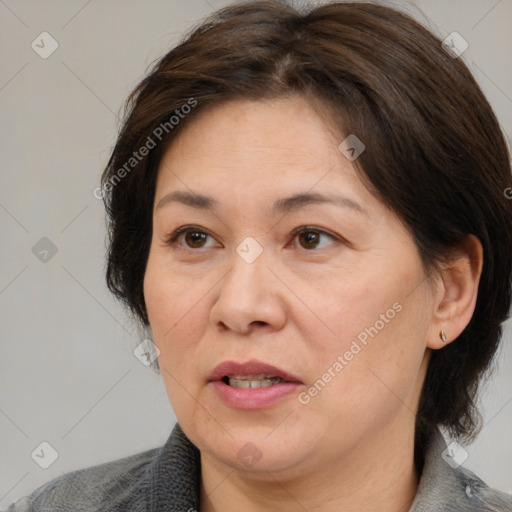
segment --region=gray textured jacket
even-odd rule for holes
[[[199,511],[200,465],[200,455],[198,449],[191,443],[177,424],[164,446],[109,462],[61,475],[38,488],[29,495],[10,505],[7,512],[193,512]],[[512,512],[512,496],[490,488],[471,472],[461,467],[454,469],[440,456],[447,446],[440,432],[428,449],[417,495],[409,512]]]

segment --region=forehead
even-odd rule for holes
[[[159,166],[157,188],[157,195],[170,187],[182,189],[189,187],[193,191],[208,189],[229,191],[233,194],[246,194],[252,192],[264,192],[267,196],[271,189],[280,188],[299,191],[312,189],[320,193],[333,192],[333,187],[339,192],[348,187],[363,192],[362,185],[352,163],[339,148],[344,136],[335,132],[330,121],[301,96],[261,101],[236,100],[207,108],[183,128],[165,152]]]

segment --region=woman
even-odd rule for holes
[[[470,441],[478,432],[477,388],[497,349],[510,307],[512,267],[512,203],[507,197],[512,181],[506,144],[494,114],[466,66],[453,51],[410,17],[386,7],[365,3],[330,3],[302,14],[278,1],[236,4],[218,12],[163,58],[129,97],[127,117],[101,182],[111,230],[106,279],[110,288],[151,332],[159,354],[157,363],[178,422],[164,447],[63,475],[11,506],[9,510],[198,511],[242,510],[373,511],[512,511],[512,497],[490,487],[460,464],[458,444],[446,445],[439,427],[460,441]]]

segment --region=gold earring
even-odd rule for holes
[[[444,344],[445,343],[447,342],[447,338],[446,334],[444,330],[441,330],[439,334],[440,337]]]

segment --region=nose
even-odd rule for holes
[[[216,289],[218,294],[210,314],[210,320],[216,328],[221,331],[231,330],[241,334],[249,334],[256,329],[264,329],[272,331],[281,329],[285,323],[286,316],[282,294],[283,285],[273,272],[268,268],[266,260],[262,254],[251,264],[235,253],[233,257],[233,265],[230,271],[223,278]]]

